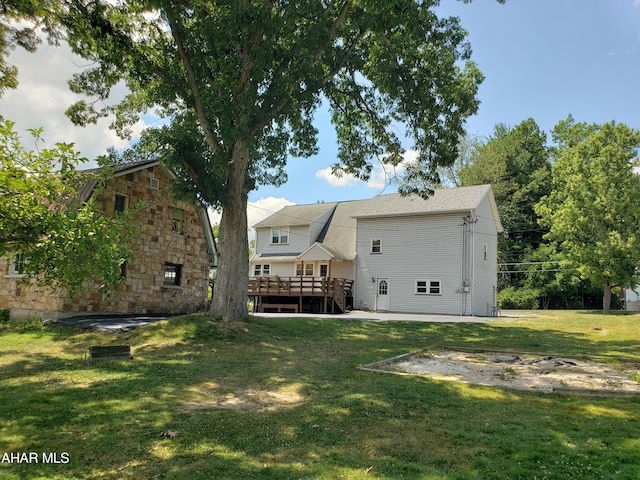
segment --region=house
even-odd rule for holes
[[[84,202],[96,194],[96,203],[107,216],[142,201],[144,206],[134,216],[143,227],[134,245],[130,248],[133,259],[123,265],[124,284],[101,294],[97,285],[89,285],[70,299],[64,290],[56,292],[38,287],[35,281],[23,284],[19,266],[20,257],[0,258],[0,309],[9,309],[12,320],[36,317],[51,319],[87,313],[147,314],[158,313],[182,313],[196,311],[207,303],[210,271],[216,264],[216,247],[206,209],[202,204],[174,199],[168,185],[176,178],[174,173],[158,162],[149,160],[122,165],[116,169],[113,177],[105,182],[103,188],[97,189],[96,181],[88,183],[80,192]]]
[[[427,201],[417,196],[380,195],[368,200],[288,206],[255,225],[256,239],[256,252],[250,259],[249,295],[255,297],[256,309],[281,311],[341,312],[350,307],[369,310],[414,313],[491,316],[496,313],[497,263],[497,236],[502,229],[492,189],[488,185],[437,190]]]

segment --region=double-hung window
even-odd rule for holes
[[[271,244],[289,244],[289,227],[283,227],[279,228],[271,228]]]
[[[8,274],[11,275],[24,275],[26,270],[26,266],[28,263],[28,258],[23,253],[19,252],[12,256],[10,262]]]
[[[375,254],[381,254],[382,252],[382,240],[379,238],[374,238],[376,239],[371,239],[370,249],[370,253]]]

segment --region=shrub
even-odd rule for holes
[[[535,289],[521,288],[517,289],[511,286],[502,290],[498,293],[498,304],[501,309],[539,309],[539,292]]]
[[[7,323],[9,320],[9,309],[0,309],[0,323]]]

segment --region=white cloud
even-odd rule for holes
[[[356,184],[361,181],[350,174],[346,174],[346,173],[339,177],[334,174],[331,167],[326,168],[316,172],[315,177],[327,181],[331,186],[338,187],[343,187],[352,186]]]
[[[379,163],[374,165],[368,182],[366,182],[367,187],[380,190],[385,188],[389,183],[389,181],[393,176],[401,174],[405,169],[407,164],[415,162],[419,153],[414,150],[407,150],[404,155],[404,159],[399,165],[395,167]],[[347,187],[365,183],[350,174],[345,174],[339,177],[333,174],[331,167],[316,171],[315,177],[326,181],[332,186],[337,187]]]
[[[16,122],[15,129],[21,133],[26,148],[32,144],[26,129],[42,127],[45,146],[52,146],[58,142],[75,144],[75,148],[83,156],[91,160],[105,152],[111,146],[121,149],[129,145],[129,141],[121,139],[109,128],[111,118],[102,119],[95,125],[84,127],[75,127],[63,112],[80,98],[69,90],[67,83],[74,73],[78,73],[88,66],[87,61],[73,54],[65,43],[59,47],[47,46],[46,41],[36,53],[29,53],[18,47],[9,58],[9,62],[17,66],[19,85],[16,90],[7,91],[0,100],[0,114],[6,119]],[[121,99],[126,92],[123,86],[117,86],[111,96],[116,100]],[[133,138],[137,138],[146,126],[142,120],[134,126]]]

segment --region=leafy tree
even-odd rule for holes
[[[178,172],[181,190],[214,207],[221,207],[219,274],[211,312],[227,321],[246,317],[246,301],[248,250],[246,209],[248,193],[261,184],[278,184],[286,180],[285,166],[288,155],[307,156],[317,152],[316,131],[312,124],[314,113],[324,100],[329,106],[338,137],[339,158],[333,169],[367,179],[376,160],[395,166],[402,160],[401,129],[420,153],[417,162],[409,167],[400,191],[429,195],[428,185],[437,179],[437,166],[452,164],[466,117],[477,110],[476,90],[483,77],[470,58],[471,51],[457,18],[438,18],[434,11],[438,1],[393,0],[382,2],[375,0],[307,0],[296,2],[266,0],[227,2],[187,2],[135,0],[120,2],[74,0],[67,3],[62,21],[72,50],[96,64],[71,80],[72,91],[89,95],[93,102],[79,101],[67,111],[76,124],[85,124],[109,113],[115,113],[114,127],[123,135],[129,134],[128,127],[149,109],[171,121],[168,125],[146,132],[142,142],[157,146],[157,156]],[[107,100],[110,89],[123,80],[131,92],[122,103],[98,109]]]
[[[546,141],[546,135],[530,117],[512,129],[501,123],[495,126],[493,135],[482,145],[474,149],[470,165],[461,169],[459,175],[463,185],[492,184],[504,231],[499,240],[499,252],[503,261],[520,262],[529,254],[537,249],[543,241],[544,230],[539,227],[534,207],[544,195],[550,192],[550,175],[551,167]]]
[[[33,53],[42,41],[38,33],[43,30],[50,44],[56,44],[60,38],[60,32],[52,15],[54,10],[58,8],[58,2],[53,0],[3,0],[0,12],[0,98],[7,89],[15,89],[18,85],[18,71],[15,65],[8,63],[7,58],[12,50],[19,46]]]
[[[28,278],[37,277],[39,285],[67,289],[70,296],[75,294],[85,281],[96,279],[102,281],[104,287],[122,283],[121,265],[129,256],[127,247],[137,230],[129,224],[133,210],[110,218],[100,214],[93,200],[82,201],[80,189],[89,181],[100,181],[106,178],[104,171],[87,174],[78,171],[76,167],[82,160],[69,144],[57,143],[54,148],[31,151],[24,149],[11,121],[0,124],[0,256],[20,254],[26,261],[21,264],[22,271]],[[38,144],[42,133],[39,129],[30,131]]]
[[[555,161],[552,171],[552,191],[536,207],[542,227],[550,229],[546,238],[555,243],[565,259],[564,264],[577,269],[582,277],[602,286],[604,290],[603,310],[606,314],[610,309],[612,287],[628,287],[638,284],[640,257],[640,239],[637,234],[640,223],[640,177],[632,171],[638,164],[638,149],[640,145],[640,132],[614,122],[599,124],[576,123],[571,116],[566,120],[561,122],[553,129],[553,138],[558,146],[554,151]]]

